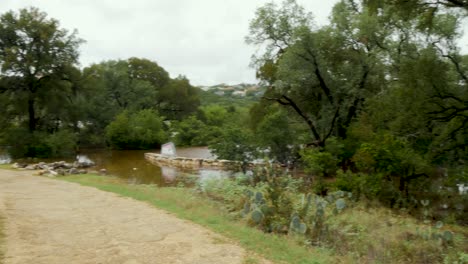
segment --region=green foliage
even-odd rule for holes
[[[155,148],[163,143],[167,138],[163,125],[162,119],[154,110],[142,110],[136,113],[132,113],[125,111],[116,116],[115,120],[106,127],[106,138],[113,147],[120,149],[146,149]]]
[[[413,174],[423,173],[427,168],[427,163],[414,149],[410,147],[407,141],[400,139],[388,134],[383,134],[381,135],[376,135],[374,139],[368,143],[363,143],[356,153],[353,159],[359,169],[369,172],[384,173],[391,175],[409,176]]]
[[[204,193],[211,197],[224,201],[230,211],[238,212],[238,215],[244,217],[248,223],[261,229],[266,232],[282,234],[299,235],[309,243],[320,245],[332,238],[332,234],[328,230],[328,217],[337,215],[352,207],[352,203],[346,201],[353,195],[343,191],[331,193],[324,198],[311,194],[301,194],[300,189],[303,185],[302,180],[293,178],[282,171],[271,168],[265,167],[260,170],[254,172],[252,176],[242,176],[233,180],[226,179],[222,180],[213,180],[202,189]]]
[[[301,159],[304,163],[305,167],[305,171],[314,175],[321,176],[326,176],[334,174],[338,168],[339,159],[330,152],[322,151],[319,149],[314,148],[312,149],[304,149],[301,153]]]
[[[232,126],[228,126],[223,129],[220,137],[213,140],[209,146],[210,150],[220,159],[225,159],[230,160],[241,161],[244,165],[248,162],[254,159],[256,155],[256,149],[253,143],[253,136],[251,132],[247,130],[237,127]]]
[[[1,93],[6,92],[10,100],[6,105],[7,112],[2,114],[6,114],[12,119],[25,120],[28,128],[31,133],[39,129],[39,125],[46,126],[39,121],[44,123],[47,119],[54,120],[61,118],[74,103],[67,98],[72,95],[73,83],[79,72],[75,67],[78,61],[78,47],[83,41],[76,37],[76,32],[70,33],[66,30],[61,28],[57,20],[48,18],[46,13],[42,12],[36,8],[25,8],[16,12],[10,11],[0,15],[0,77],[2,85]],[[56,111],[59,106],[62,112]]]
[[[257,139],[257,144],[262,148],[268,150],[267,157],[271,160],[284,164],[291,163],[295,160],[297,154],[297,150],[296,148],[298,141],[297,137],[298,133],[290,123],[290,121],[287,116],[283,111],[277,111],[275,112],[271,112],[262,118],[261,122],[256,125],[255,136]]]
[[[103,137],[98,137],[105,134],[104,129],[115,117],[123,111],[135,112],[146,109],[151,109],[159,112],[167,119],[172,121],[182,119],[195,112],[199,104],[198,89],[192,87],[186,77],[180,76],[175,79],[171,79],[166,71],[155,62],[146,59],[133,57],[126,60],[107,61],[95,64],[83,70],[84,79],[82,85],[83,96],[88,99],[82,102],[79,107],[85,114],[86,125],[81,130],[82,141],[84,145],[102,145]]]
[[[174,119],[179,120],[195,112],[200,104],[199,94],[199,90],[191,85],[188,79],[184,76],[179,76],[174,79],[169,81],[168,85],[162,87],[157,97],[157,108],[159,111],[170,119]]]
[[[200,107],[199,112],[200,119],[203,120],[204,123],[209,126],[216,126],[221,127],[224,123],[228,121],[228,112],[227,108],[217,104],[210,104],[212,105],[208,105]]]
[[[201,121],[194,116],[190,116],[178,122],[171,124],[171,129],[175,135],[174,136],[174,140],[177,145],[182,146],[202,146],[207,145],[210,138],[207,132],[213,132],[213,130],[208,130],[207,126]]]
[[[358,173],[354,173],[350,171],[346,171],[338,170],[335,185],[337,189],[353,193],[357,198],[364,197],[371,200],[375,198],[378,198],[381,193],[382,195],[382,190],[385,189],[384,178],[382,174],[374,174]]]
[[[9,152],[14,158],[29,157],[33,157],[46,158],[50,157],[54,158],[61,157],[69,157],[74,155],[77,145],[77,137],[75,133],[64,129],[50,134],[38,131],[31,133],[25,128],[21,127],[13,127],[8,130],[4,139],[5,142],[0,142],[9,146]]]
[[[409,202],[410,197],[431,186],[438,182],[431,177],[435,167],[460,168],[467,157],[468,122],[466,117],[467,109],[467,57],[460,53],[459,44],[461,22],[466,16],[466,5],[449,1],[430,2],[423,1],[340,1],[333,8],[329,25],[314,27],[310,25],[310,16],[294,1],[285,1],[281,6],[271,3],[259,8],[250,26],[249,43],[260,46],[263,53],[254,57],[258,77],[270,86],[264,96],[263,109],[252,108],[252,126],[256,131],[263,120],[266,128],[273,128],[267,118],[274,118],[275,108],[264,107],[276,102],[286,111],[290,120],[301,121],[308,129],[309,136],[298,142],[290,140],[284,144],[315,146],[300,153],[307,172],[319,178],[315,185],[319,193],[327,189],[320,175],[334,175],[340,165],[342,169],[358,172],[352,177],[345,172],[340,174],[341,180],[350,184],[344,187],[373,198],[380,189],[378,196],[392,205],[401,200]],[[272,129],[263,129],[270,132],[259,136],[267,141],[264,145],[275,147],[276,130]],[[290,129],[285,122],[275,119],[286,132]],[[451,182],[464,182],[459,174],[452,177]],[[337,150],[327,150],[328,145],[338,145]]]
[[[77,147],[77,138],[76,134],[70,131],[64,130],[60,130],[60,131],[47,135],[44,140],[46,144],[50,149],[50,153],[47,157],[62,157],[73,156]]]

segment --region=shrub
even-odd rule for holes
[[[9,129],[3,141],[4,144],[10,146],[9,151],[13,158],[30,157],[47,158],[72,156],[75,152],[77,144],[77,137],[73,132],[66,130],[60,130],[52,134],[38,131],[31,133],[26,128],[14,127]]]
[[[340,190],[351,192],[355,195],[356,198],[363,196],[369,199],[373,199],[376,198],[383,188],[383,179],[382,174],[377,174],[355,173],[348,171],[345,172],[341,170],[337,171],[337,175],[335,183],[335,187]]]
[[[227,126],[223,128],[222,133],[220,137],[212,141],[208,148],[219,158],[231,160],[240,161],[242,169],[245,173],[246,167],[248,162],[254,160],[257,154],[255,145],[253,143],[253,135],[247,130],[234,126]]]
[[[115,120],[110,123],[106,128],[106,138],[112,147],[120,149],[148,149],[156,147],[165,141],[167,137],[163,127],[163,120],[155,111],[147,109],[135,113],[131,113],[125,111],[116,116]]]
[[[75,152],[77,145],[77,135],[71,131],[65,130],[61,130],[57,132],[49,135],[44,140],[46,145],[50,150],[50,157],[59,157],[72,156]]]
[[[206,146],[212,141],[220,137],[221,133],[221,128],[217,126],[209,126],[204,123],[198,119],[194,116],[191,116],[183,120],[174,124],[173,132],[175,132],[174,139],[177,145],[184,146]]]

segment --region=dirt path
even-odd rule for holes
[[[0,170],[0,213],[5,217],[7,242],[5,264],[30,263],[38,264],[67,263],[123,263],[127,264],[148,263],[201,263],[205,264],[242,263],[245,253],[241,247],[226,242],[224,238],[190,222],[181,220],[172,215],[143,203],[92,188],[36,176],[31,176],[31,172]]]

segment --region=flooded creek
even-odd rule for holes
[[[94,150],[82,150],[79,156],[80,159],[89,159],[97,165],[90,170],[95,170],[106,169],[108,175],[110,175],[125,179],[132,184],[155,184],[159,186],[176,186],[180,184],[187,186],[193,186],[197,180],[203,180],[215,177],[227,177],[230,173],[225,171],[213,170],[205,170],[189,171],[176,168],[155,165],[145,159],[144,153],[148,152],[159,153],[161,150],[119,150],[98,149]],[[177,155],[192,158],[211,158],[212,156],[209,150],[205,147],[190,147],[186,148],[177,148]],[[16,162],[23,162],[30,163],[44,161],[49,162],[58,160],[44,160],[40,159],[28,160],[11,160],[4,152],[0,154],[1,162],[5,163]],[[60,159],[69,162],[75,161],[73,159]]]

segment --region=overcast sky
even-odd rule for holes
[[[254,47],[245,44],[244,39],[248,31],[248,25],[258,7],[269,1],[264,0],[100,0],[0,0],[0,13],[34,5],[52,17],[58,19],[63,27],[70,30],[78,29],[79,37],[87,41],[81,47],[81,67],[111,59],[126,59],[130,57],[143,57],[155,61],[169,72],[172,78],[181,74],[187,76],[193,85],[212,85],[220,83],[236,84],[243,82],[256,83],[254,70],[249,68],[250,58],[255,51]],[[298,2],[314,15],[316,24],[321,25],[326,24],[333,5],[338,0],[298,0]]]

